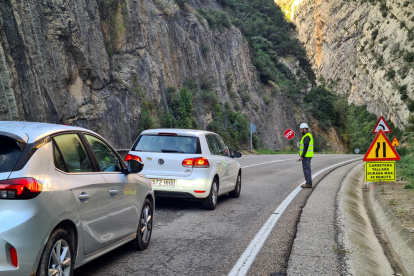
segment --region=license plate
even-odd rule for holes
[[[173,187],[175,186],[176,180],[166,179],[150,179],[152,185],[161,186]]]

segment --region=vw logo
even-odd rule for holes
[[[158,161],[158,163],[162,165],[163,163],[164,165],[164,161],[161,157]]]

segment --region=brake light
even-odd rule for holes
[[[203,158],[195,158],[195,161],[194,168],[208,168],[210,167],[209,162],[207,159],[208,158],[201,157]]]
[[[202,191],[194,190],[195,193],[205,193],[207,191]]]
[[[10,256],[12,265],[17,268],[18,266],[18,259],[16,249],[14,247],[10,246]]]
[[[191,158],[183,160],[182,165],[183,167],[187,167],[192,168],[194,164],[194,158]]]
[[[34,198],[39,195],[43,188],[43,184],[39,181],[33,178],[20,178],[16,179],[12,179],[4,180],[0,181],[0,199],[30,199]]]
[[[158,133],[158,135],[163,136],[177,136],[177,134],[175,133]]]
[[[183,167],[194,168],[208,168],[210,167],[209,162],[206,157],[203,157],[199,158],[190,158],[183,160],[182,165]]]
[[[137,161],[142,162],[142,159],[138,156],[130,154],[128,154],[125,158],[125,159],[123,160],[128,161],[133,159]]]

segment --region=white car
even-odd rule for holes
[[[236,151],[232,153],[222,138],[215,133],[206,131],[181,129],[155,129],[142,132],[125,158],[125,162],[132,159],[140,161],[145,165],[142,172],[151,182],[156,197],[173,197],[189,199],[201,199],[203,208],[212,210],[216,207],[218,196],[228,193],[235,198],[240,197],[241,185],[241,166],[234,158],[241,157],[241,153]]]

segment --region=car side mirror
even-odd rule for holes
[[[233,159],[234,158],[240,158],[242,155],[242,153],[237,151],[234,151]]]
[[[127,162],[128,174],[134,173],[138,173],[142,171],[144,167],[144,164],[136,160],[132,159],[128,161]]]

